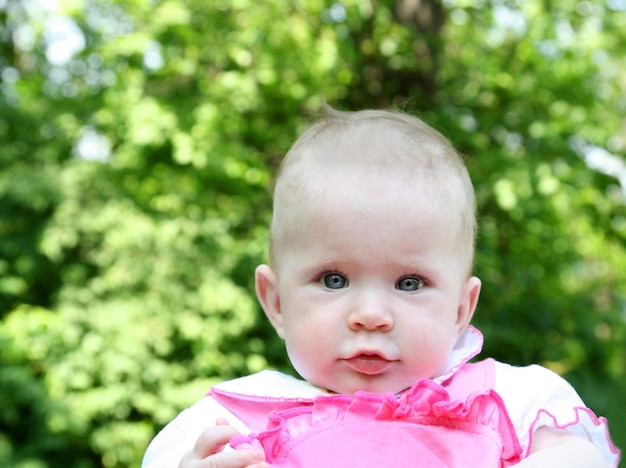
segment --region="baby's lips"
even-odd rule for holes
[[[359,373],[372,376],[380,374],[384,372],[392,365],[394,361],[378,354],[374,354],[365,352],[367,353],[358,353],[347,359],[343,360],[348,367]]]

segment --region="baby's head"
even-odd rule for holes
[[[314,384],[343,394],[357,391],[398,392],[421,378],[433,378],[443,371],[456,341],[469,324],[480,290],[480,280],[471,276],[475,231],[475,203],[472,185],[461,157],[443,136],[416,118],[398,112],[382,111],[340,112],[329,109],[327,117],[304,133],[287,154],[276,182],[270,248],[271,266],[261,264],[256,273],[257,295],[270,321],[285,342],[291,361],[301,375]]]
[[[304,219],[309,215],[306,211],[309,202],[321,193],[333,181],[340,183],[345,177],[354,178],[361,177],[363,190],[374,184],[392,183],[389,187],[378,187],[383,190],[398,190],[424,183],[430,185],[436,197],[433,201],[442,209],[456,214],[455,223],[448,228],[458,234],[458,254],[467,258],[467,274],[472,271],[476,225],[474,189],[462,158],[449,141],[438,132],[417,118],[401,112],[382,110],[368,110],[356,112],[343,112],[328,108],[324,119],[310,127],[294,144],[282,162],[275,188],[270,240],[270,258],[272,265],[277,265],[282,251],[288,250],[300,238],[306,235]],[[405,203],[419,203],[423,201],[407,199]]]

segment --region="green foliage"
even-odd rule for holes
[[[626,376],[626,207],[623,184],[596,164],[600,149],[611,152],[624,178],[626,14],[609,8],[620,2],[474,2],[458,0],[414,2],[349,0],[334,3],[317,0],[280,1],[122,0],[91,2],[60,1],[59,8],[35,9],[26,1],[0,3],[0,400],[0,466],[137,466],[150,437],[181,410],[202,396],[213,382],[271,367],[290,370],[281,343],[263,318],[253,294],[254,267],[265,260],[272,177],[281,157],[323,98],[344,109],[398,106],[419,114],[450,137],[467,156],[481,209],[476,269],[484,284],[476,322],[486,334],[485,353],[513,363],[539,362],[566,376],[596,412],[608,416],[616,443],[626,447],[626,427],[621,417]],[[75,40],[65,43],[50,31],[63,17]]]

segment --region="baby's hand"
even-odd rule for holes
[[[262,450],[257,449],[243,450],[236,450],[223,452],[225,444],[234,436],[239,435],[239,433],[234,427],[230,426],[224,418],[219,418],[216,423],[216,426],[206,429],[198,438],[193,449],[185,454],[177,468],[266,468],[270,466],[265,461],[265,456]]]

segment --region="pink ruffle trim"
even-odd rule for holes
[[[590,441],[602,452],[611,468],[617,468],[621,457],[621,452],[613,443],[610,437],[607,420],[603,417],[598,418],[589,408],[581,407],[573,407],[574,414],[572,419],[565,422],[543,409],[538,412],[536,417],[530,426],[529,433],[529,438],[528,451],[532,445],[534,432],[540,427],[545,426],[561,429],[565,429],[572,433]],[[527,452],[524,456],[528,456]]]
[[[473,394],[465,401],[451,401],[448,393],[444,388],[430,380],[422,380],[398,398],[392,394],[377,394],[358,392],[352,397],[345,395],[327,395],[316,398],[311,405],[300,406],[280,412],[274,412],[270,415],[267,430],[259,435],[239,436],[232,439],[230,443],[235,448],[262,447],[266,454],[266,460],[271,463],[278,457],[283,447],[292,440],[326,424],[367,422],[376,421],[399,421],[430,426],[441,426],[466,430],[469,424],[473,428],[483,427],[488,432],[499,434],[502,444],[502,452],[501,456],[503,467],[520,461],[521,450],[512,424],[508,416],[501,398],[493,391]]]

